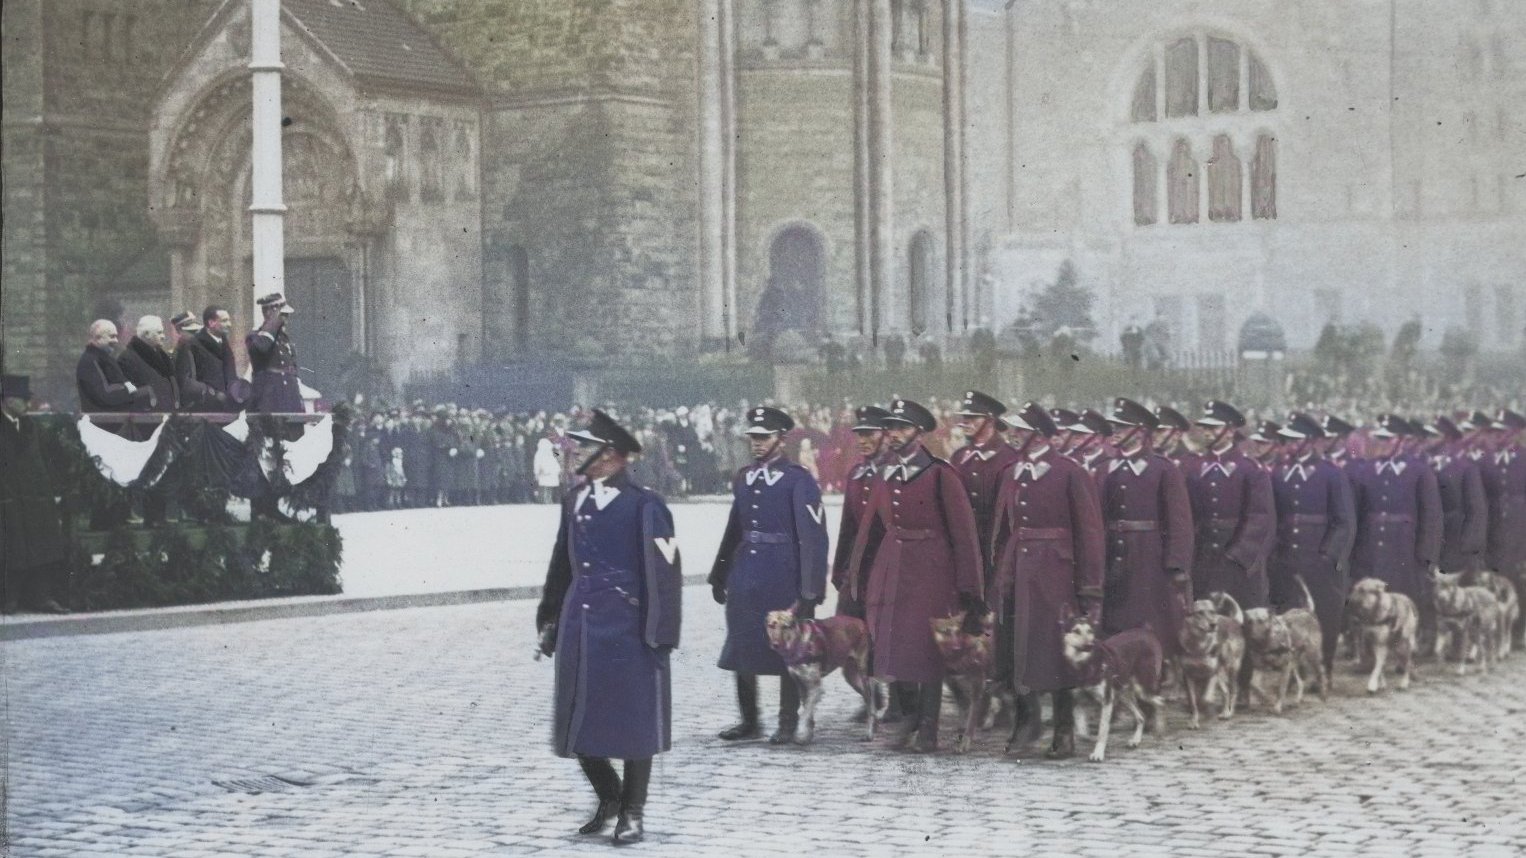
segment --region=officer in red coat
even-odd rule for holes
[[[1155,631],[1167,655],[1179,653],[1179,630],[1192,596],[1193,517],[1185,479],[1175,464],[1151,449],[1151,437],[1159,419],[1138,402],[1120,398],[1115,403],[1111,419],[1117,426],[1117,457],[1109,459],[1100,494],[1107,538],[1102,627],[1104,635],[1147,626]]]
[[[1305,605],[1296,576],[1301,576],[1314,601],[1315,612],[1322,631],[1323,655],[1327,671],[1332,667],[1349,587],[1347,573],[1356,524],[1351,488],[1343,471],[1317,452],[1324,434],[1319,422],[1307,414],[1295,413],[1278,433],[1283,442],[1284,460],[1273,470],[1272,483],[1276,505],[1277,541],[1267,566],[1270,604],[1278,612]]]
[[[1432,629],[1431,570],[1439,558],[1442,529],[1441,503],[1436,476],[1426,462],[1398,454],[1399,439],[1413,431],[1407,421],[1396,415],[1382,414],[1369,437],[1370,456],[1349,465],[1345,472],[1351,481],[1358,524],[1351,562],[1354,579],[1372,577],[1385,581],[1390,592],[1401,593],[1413,599],[1420,610],[1422,630]]]
[[[1203,452],[1185,475],[1196,529],[1195,555],[1192,567],[1193,592],[1201,596],[1221,591],[1233,597],[1244,609],[1267,606],[1266,558],[1270,555],[1276,538],[1275,507],[1269,471],[1240,450],[1240,429],[1245,426],[1245,417],[1228,402],[1209,401],[1197,423]]]
[[[602,412],[595,410],[587,428],[568,433],[578,443],[578,483],[562,503],[561,523],[536,617],[543,653],[555,655],[553,750],[561,757],[576,757],[599,799],[594,815],[578,832],[597,835],[619,814],[613,837],[616,844],[636,842],[644,837],[644,809],[654,756],[671,748],[671,698],[670,653],[679,643],[683,580],[671,515],[661,496],[632,482],[626,471],[630,458],[642,450],[633,436]],[[624,759],[624,781],[615,771],[610,758]]]
[[[1476,461],[1462,454],[1463,433],[1459,426],[1447,416],[1439,415],[1427,429],[1431,436],[1427,451],[1430,466],[1436,472],[1441,503],[1443,524],[1439,565],[1442,571],[1470,573],[1484,569],[1484,554],[1487,547],[1489,508],[1480,467]]]
[[[1161,405],[1154,412],[1160,424],[1154,432],[1153,443],[1155,451],[1183,466],[1187,464],[1185,458],[1193,454],[1185,446],[1184,438],[1192,427],[1191,421],[1179,411],[1169,406]]]
[[[838,593],[837,614],[864,618],[863,605],[852,598],[850,592],[864,593],[866,589],[862,580],[850,589],[846,576],[859,526],[868,508],[872,487],[878,479],[887,454],[883,421],[890,412],[873,404],[857,408],[852,429],[859,460],[846,474],[840,528],[835,548],[831,574],[832,582]]]
[[[1002,478],[1018,460],[1017,452],[1000,433],[1008,427],[1002,418],[1008,407],[994,398],[978,391],[966,391],[957,413],[959,426],[966,439],[966,445],[953,453],[950,459],[966,489],[975,518],[982,551],[989,549],[997,502],[998,487]],[[992,558],[986,556],[983,570],[986,580],[990,579]]]
[[[1094,625],[1101,625],[1105,532],[1093,479],[1080,464],[1060,454],[1051,443],[1060,430],[1048,413],[1032,402],[1010,419],[1020,459],[1002,475],[992,543],[995,573],[986,590],[987,603],[999,610],[1002,648],[998,653],[999,675],[1025,696],[1013,745],[1036,741],[1041,729],[1038,692],[1052,694],[1054,729],[1048,758],[1067,758],[1074,755],[1073,688],[1081,682],[1064,658],[1063,625],[1071,616],[1086,615]]]
[[[941,657],[932,637],[930,620],[966,611],[966,632],[978,632],[984,621],[982,558],[973,511],[964,486],[953,466],[929,454],[921,443],[922,434],[936,429],[936,419],[923,405],[900,398],[892,403],[884,423],[892,455],[881,479],[873,486],[869,507],[859,527],[847,573],[851,585],[867,580],[866,593],[853,596],[864,601],[874,653],[873,675],[881,678],[918,685],[919,717],[909,720],[905,738],[910,741],[915,726],[915,752],[936,751],[944,671]]]

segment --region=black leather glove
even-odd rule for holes
[[[556,623],[547,623],[541,627],[539,642],[539,650],[542,655],[549,657],[554,654],[556,645],[557,627]]]
[[[722,605],[726,604],[726,589],[723,585],[717,584],[712,584],[712,594],[714,601],[718,604]]]
[[[795,604],[793,611],[797,618],[810,619],[814,619],[816,606],[815,602],[802,599]]]

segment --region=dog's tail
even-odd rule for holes
[[[1310,591],[1301,575],[1295,573],[1294,577],[1298,584],[1304,596],[1305,602],[1305,606],[1311,613],[1315,612],[1316,608],[1314,600]]]
[[[1221,591],[1215,591],[1208,596],[1214,603],[1219,612],[1233,618],[1238,623],[1244,623],[1244,613],[1237,601],[1228,593]]]

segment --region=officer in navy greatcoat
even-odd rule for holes
[[[683,575],[670,512],[661,496],[632,482],[626,471],[630,458],[642,450],[637,440],[602,412],[595,410],[588,427],[568,434],[578,442],[580,483],[569,491],[562,504],[561,523],[537,615],[543,653],[554,653],[556,666],[553,747],[558,756],[577,757],[600,802],[592,819],[579,830],[583,834],[599,834],[616,814],[615,843],[640,841],[644,833],[644,808],[654,755],[671,748],[671,688],[669,652],[679,644]],[[609,759],[625,760],[623,784]]]
[[[1484,555],[1487,546],[1489,507],[1480,467],[1474,460],[1462,454],[1463,433],[1454,421],[1442,414],[1427,428],[1432,436],[1427,452],[1429,461],[1437,476],[1443,523],[1439,565],[1442,571],[1472,573],[1483,569]]]
[[[1327,671],[1332,667],[1349,587],[1348,574],[1350,552],[1356,533],[1355,511],[1349,482],[1343,471],[1317,451],[1325,432],[1317,421],[1307,414],[1295,413],[1278,433],[1283,442],[1285,457],[1273,471],[1272,484],[1276,504],[1277,540],[1268,565],[1269,603],[1278,612],[1305,605],[1295,576],[1301,576],[1314,601],[1314,610],[1321,627],[1324,660]]]
[[[296,311],[280,293],[271,293],[257,300],[264,315],[262,325],[246,337],[246,345],[252,370],[252,391],[248,410],[266,413],[301,413],[303,409],[295,350],[286,328],[286,319]]]
[[[1227,402],[1209,401],[1197,423],[1204,449],[1185,473],[1196,529],[1195,552],[1192,570],[1193,592],[1201,597],[1219,590],[1230,595],[1245,609],[1267,606],[1266,562],[1276,540],[1275,505],[1269,471],[1241,451],[1239,435],[1246,422],[1240,412]]]
[[[716,601],[726,606],[727,633],[718,666],[735,672],[741,721],[718,735],[729,741],[759,738],[758,675],[780,676],[778,730],[768,738],[773,745],[793,742],[798,719],[799,690],[780,656],[770,647],[766,632],[766,616],[771,611],[793,609],[798,615],[810,617],[823,599],[828,569],[828,539],[819,485],[804,467],[785,458],[783,437],[795,424],[785,412],[769,407],[754,407],[747,412],[747,434],[755,463],[740,470],[732,481],[733,501],[729,521],[708,581]]]

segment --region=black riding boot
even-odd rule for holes
[[[1063,689],[1052,692],[1053,718],[1053,737],[1051,745],[1045,755],[1048,759],[1066,759],[1072,757],[1075,751],[1074,712],[1074,692],[1070,689]]]
[[[778,728],[776,732],[770,736],[769,743],[776,745],[793,743],[796,733],[801,699],[798,685],[792,676],[787,673],[780,677]]]
[[[918,753],[936,752],[942,704],[943,682],[938,681],[919,684],[919,712],[916,736],[912,750]]]
[[[622,782],[608,758],[583,756],[579,755],[578,759],[583,771],[593,788],[598,798],[598,804],[592,818],[579,829],[578,833],[584,835],[601,833],[620,810]]]
[[[1016,697],[1016,711],[1013,722],[1013,728],[1006,748],[1007,752],[1030,745],[1038,741],[1042,735],[1042,713],[1040,695],[1035,692],[1027,692]]]
[[[626,760],[624,766],[624,785],[617,824],[613,836],[613,842],[618,845],[640,842],[644,837],[644,812],[652,766],[652,758],[637,760]]]
[[[737,697],[742,719],[739,723],[721,732],[719,738],[729,741],[756,739],[762,735],[759,723],[757,675],[753,674],[737,672],[736,677]]]

